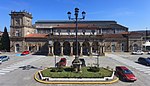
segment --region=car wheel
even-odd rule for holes
[[[122,78],[123,81],[127,81],[125,77]]]

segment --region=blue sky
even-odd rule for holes
[[[6,26],[9,32],[10,24],[10,18],[9,13],[10,15],[11,10],[17,10],[15,11],[25,10],[33,14],[33,24],[38,20],[68,20],[67,12],[70,11],[74,14],[74,8],[78,7],[80,10],[79,16],[81,16],[81,12],[84,11],[86,12],[86,20],[114,20],[118,22],[120,24],[125,26],[129,28],[130,32],[132,30],[144,30],[147,28],[149,31],[150,27],[150,0],[1,0],[0,3],[0,31],[3,31],[4,27]]]

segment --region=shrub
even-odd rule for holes
[[[93,72],[99,72],[100,70],[100,68],[98,67],[90,67],[88,70],[88,71]]]
[[[55,68],[51,68],[50,72],[62,72],[64,69],[62,67],[59,67]]]
[[[62,72],[64,70],[63,67],[59,67],[58,69],[57,67],[57,72]]]
[[[74,70],[74,68],[72,67],[67,68],[63,69],[67,72],[73,72]]]
[[[55,68],[51,68],[50,72],[57,72],[57,69]]]

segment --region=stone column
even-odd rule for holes
[[[92,42],[90,42],[90,57],[92,54]]]
[[[27,45],[28,50],[27,48],[28,52],[29,50],[29,45]]]
[[[53,46],[49,46],[49,55],[52,56],[54,55],[53,50]]]
[[[70,51],[70,56],[74,55],[73,54],[73,42],[70,42],[71,52]]]
[[[61,43],[61,56],[63,56],[63,43],[61,41],[60,45]]]
[[[39,46],[38,43],[36,48],[38,48],[35,50],[39,51]]]
[[[54,55],[54,48],[55,47],[51,46],[51,54]]]
[[[51,53],[51,48],[52,47],[48,46],[49,51],[48,52],[50,55]]]
[[[83,51],[82,42],[80,42],[81,49],[80,50],[80,56],[82,56],[83,55]]]
[[[61,54],[63,57],[63,46],[61,46]]]

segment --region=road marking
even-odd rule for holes
[[[4,75],[6,73],[0,73],[0,75]]]
[[[150,75],[150,68],[139,64],[135,63],[134,62],[127,59],[125,59],[119,56],[112,54],[106,54],[106,56],[111,58],[126,65],[134,68],[140,71],[145,73],[146,74]]]
[[[5,75],[5,74],[15,70],[19,68],[20,67],[28,65],[33,62],[42,58],[46,56],[36,56],[32,58],[31,58],[21,61],[18,62],[14,64],[8,66],[4,68],[1,68],[0,71],[0,75]]]
[[[11,71],[0,70],[0,73],[10,72]]]

